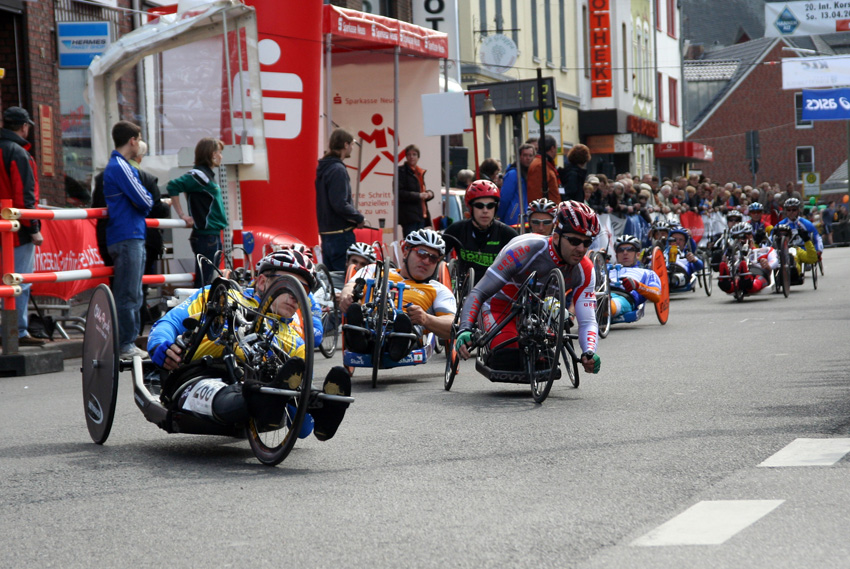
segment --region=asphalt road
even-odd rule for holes
[[[245,441],[206,436],[169,435],[146,422],[132,400],[129,375],[123,376],[113,431],[103,447],[91,443],[83,417],[79,360],[67,360],[65,373],[0,380],[0,567],[378,567],[785,568],[850,566],[850,464],[844,454],[850,447],[850,402],[848,372],[850,249],[831,249],[824,254],[826,273],[815,292],[808,281],[787,299],[770,293],[737,303],[716,288],[710,299],[700,291],[673,299],[669,324],[661,327],[651,314],[636,324],[616,326],[601,344],[602,370],[597,376],[584,375],[577,391],[558,381],[543,405],[534,404],[526,387],[489,383],[466,361],[450,393],[442,388],[443,355],[419,367],[384,371],[373,391],[368,370],[357,370],[354,383],[355,400],[334,440],[301,440],[286,461],[276,468],[261,466]],[[838,445],[831,462],[818,466],[758,466],[800,438]],[[317,377],[341,359],[325,360],[317,353]]]

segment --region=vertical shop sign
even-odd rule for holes
[[[40,104],[38,108],[41,149],[41,158],[39,162],[43,176],[54,176],[55,155],[52,116],[52,107]]]
[[[591,98],[597,98],[612,97],[612,71],[610,17],[610,0],[590,0],[589,26],[590,32],[589,45],[591,69]]]

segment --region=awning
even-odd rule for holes
[[[654,153],[656,158],[684,162],[713,162],[713,149],[700,143],[690,142],[669,142],[654,145]]]
[[[333,34],[333,51],[379,50],[400,47],[401,53],[438,58],[448,58],[448,34],[394,19],[343,8],[328,4],[324,6],[323,34]]]

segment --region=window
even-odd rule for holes
[[[629,89],[629,77],[628,54],[627,27],[625,23],[622,26],[622,56],[623,78],[623,88],[626,93]]]
[[[669,36],[674,38],[678,36],[676,36],[676,26],[675,28],[677,6],[678,0],[667,0],[667,32]]]
[[[635,74],[636,78],[635,93],[642,96],[644,92],[643,87],[643,76],[644,56],[642,40],[642,33],[640,27],[636,26],[635,36],[636,40],[635,53],[636,53],[635,62]]]
[[[552,26],[551,2],[546,1],[544,7],[544,16],[546,40],[546,61],[549,66],[553,66]]]
[[[802,174],[809,172],[814,172],[814,147],[808,146],[796,148],[796,169],[797,175],[796,180],[798,181],[802,180]]]
[[[532,55],[534,59],[539,59],[540,53],[539,54],[538,37],[538,25],[537,2],[531,2],[531,16],[532,38]]]
[[[675,126],[679,126],[678,90],[678,83],[676,79],[672,77],[668,79],[668,98],[670,103],[669,108],[669,123]]]
[[[559,0],[559,32],[560,58],[561,62],[560,66],[563,71],[566,71],[567,67],[566,48],[567,41],[566,30],[566,23],[565,0]]]
[[[655,6],[656,28],[658,31],[662,31],[663,27],[662,25],[661,4],[663,0],[655,0]]]
[[[810,120],[803,120],[802,117],[803,104],[802,99],[802,94],[802,92],[795,93],[795,122],[796,128],[813,128],[813,122]]]
[[[664,112],[663,81],[663,73],[657,73],[656,81],[657,95],[657,117],[659,122],[664,122]]]

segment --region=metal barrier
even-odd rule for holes
[[[108,217],[107,208],[69,209],[21,209],[12,207],[12,200],[0,200],[0,261],[0,269],[3,285],[0,285],[0,296],[3,300],[2,325],[0,332],[2,339],[2,354],[6,355],[18,353],[18,337],[16,307],[16,297],[20,295],[24,284],[63,282],[95,279],[114,276],[114,269],[110,267],[97,267],[91,269],[20,274],[15,272],[14,263],[14,233],[20,229],[20,220],[58,220],[102,219]],[[144,275],[141,282],[146,285],[161,285],[193,282],[194,276],[193,272],[168,275]],[[188,227],[185,221],[172,219],[146,219],[146,226],[160,228],[184,228]]]

